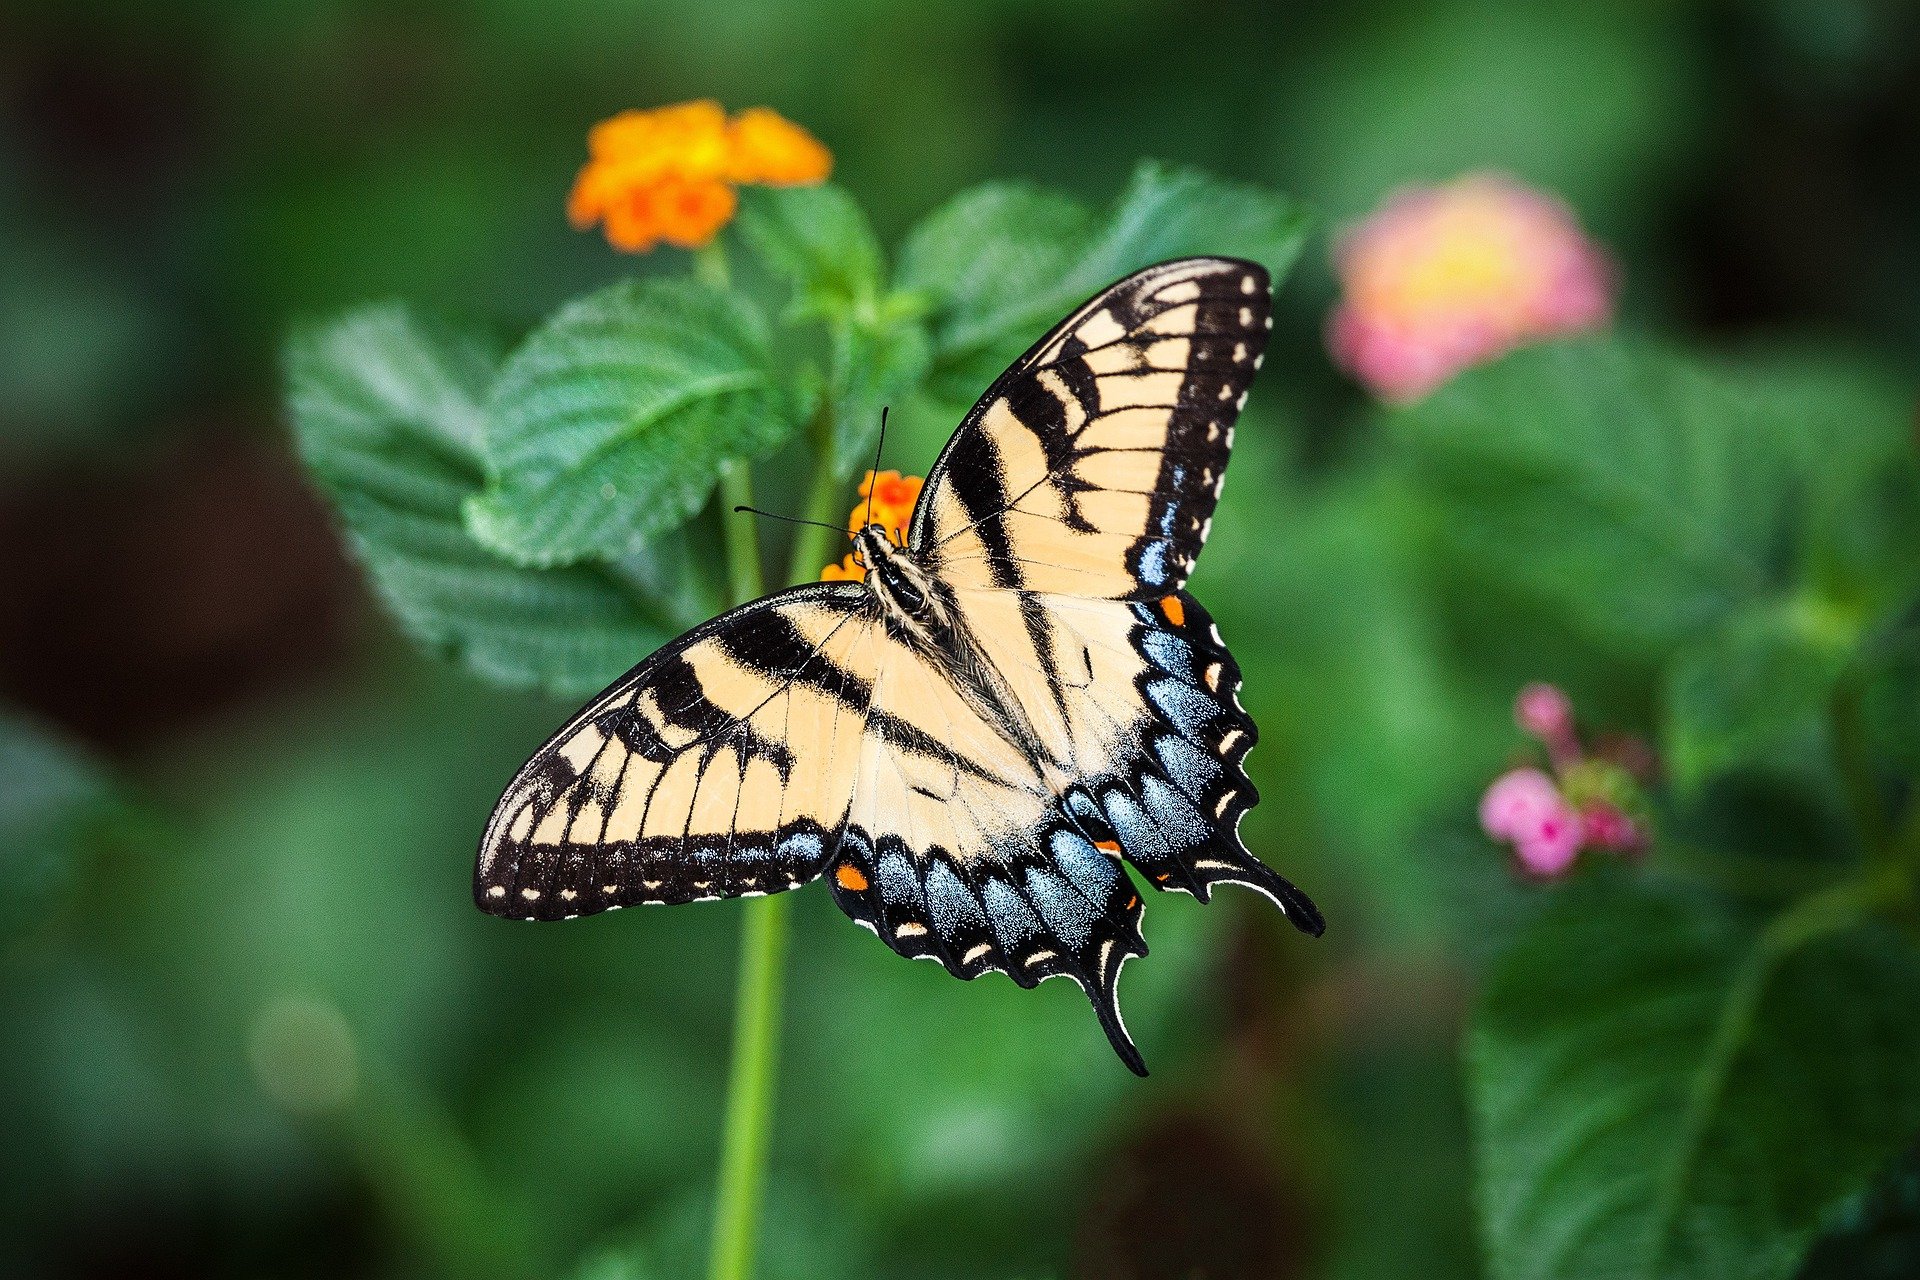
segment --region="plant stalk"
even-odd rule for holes
[[[798,527],[790,558],[788,580],[794,584],[815,580],[832,557],[830,545],[844,517],[840,505],[843,500],[842,482],[833,471],[833,447],[836,423],[830,402],[822,406],[814,431],[816,463],[802,516],[815,524]],[[819,528],[818,523],[831,528]]]
[[[748,1280],[754,1268],[772,1122],[788,926],[788,903],[784,894],[747,899],[737,982],[732,1050],[718,1170],[709,1269],[710,1280]],[[755,524],[732,511],[733,506],[753,504],[750,465],[742,459],[723,464],[720,480],[729,582],[735,604],[744,604],[760,597],[765,591]]]

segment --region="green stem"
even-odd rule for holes
[[[772,1122],[787,934],[787,898],[777,895],[747,900],[737,983],[733,1042],[716,1190],[709,1270],[711,1280],[747,1280],[753,1270]],[[720,483],[730,584],[736,603],[747,603],[765,593],[755,525],[732,512],[732,506],[752,504],[751,468],[742,460],[722,467]]]
[[[723,242],[717,235],[711,242],[693,251],[693,266],[696,279],[713,288],[724,291],[730,287],[730,269]]]
[[[750,463],[743,459],[732,459],[721,464],[719,486],[722,501],[723,539],[728,566],[729,584],[735,606],[748,603],[766,593],[755,526],[751,519],[734,511],[735,506],[753,506],[753,493]]]
[[[1892,824],[1873,764],[1866,725],[1861,682],[1851,673],[1843,676],[1833,696],[1830,711],[1831,736],[1836,768],[1870,862],[1891,861],[1896,855]]]
[[[709,1267],[710,1280],[747,1280],[753,1272],[773,1110],[773,1097],[779,1045],[780,1011],[788,930],[788,899],[784,894],[748,899],[737,985],[734,1036]]]
[[[800,526],[793,544],[788,577],[795,584],[816,579],[831,557],[830,544],[845,517],[840,505],[843,500],[842,481],[834,474],[833,451],[836,428],[834,411],[829,403],[822,406],[813,431],[816,461],[803,516],[816,524]]]

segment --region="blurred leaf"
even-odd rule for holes
[[[793,286],[795,314],[799,316],[843,315],[859,307],[871,307],[880,292],[884,270],[879,242],[862,209],[843,189],[832,185],[786,188],[751,188],[744,195],[736,225],[742,238],[772,274]]]
[[[1858,353],[1775,345],[1744,352],[1728,369],[1751,408],[1796,452],[1796,483],[1804,488],[1807,586],[1838,607],[1871,619],[1908,601],[1920,583],[1920,458],[1914,428],[1916,389],[1911,373]]]
[[[1793,569],[1804,447],[1795,426],[1772,413],[1718,370],[1639,344],[1594,339],[1531,348],[1464,375],[1422,403],[1386,415],[1390,426],[1423,467],[1437,494],[1443,529],[1482,573],[1521,585],[1554,604],[1594,635],[1669,651],[1746,604],[1780,589]]]
[[[1248,131],[1274,152],[1286,180],[1341,218],[1356,216],[1403,184],[1438,181],[1493,167],[1566,197],[1582,214],[1618,226],[1637,226],[1651,214],[1703,134],[1698,104],[1709,90],[1681,12],[1667,5],[1542,6],[1526,0],[1440,0],[1429,4],[1381,6],[1330,24],[1324,42],[1275,87],[1280,106],[1273,124]]]
[[[1000,975],[962,985],[933,965],[903,963],[845,920],[824,894],[796,901],[797,957],[804,954],[807,976],[795,984],[792,1023],[798,1029],[784,1107],[805,1106],[822,1134],[835,1134],[839,1157],[860,1181],[886,1187],[908,1213],[955,1196],[972,1199],[1005,1192],[1085,1157],[1114,1105],[1137,1086],[1106,1043],[1084,995],[1070,983],[1052,982],[1024,991]],[[1172,894],[1149,901],[1146,930],[1153,956],[1126,966],[1123,1007],[1128,1025],[1156,1076],[1181,1071],[1181,1023],[1218,1015],[1224,995],[1208,970],[1229,930],[1231,912],[1272,910],[1250,894],[1222,893],[1210,909]],[[795,1149],[811,1154],[819,1139],[808,1138]]]
[[[1871,677],[1866,688],[1864,709],[1874,748],[1885,753],[1896,767],[1910,775],[1920,776],[1920,615],[1911,614],[1871,647]]]
[[[838,1205],[822,1196],[818,1183],[797,1185],[775,1175],[768,1186],[753,1274],[766,1280],[843,1280],[847,1277],[880,1274],[861,1239]],[[647,1218],[637,1242],[590,1251],[572,1274],[573,1280],[674,1280],[706,1274],[711,1238],[711,1195],[698,1190],[680,1193]]]
[[[1713,774],[1735,766],[1762,764],[1795,741],[1820,743],[1832,687],[1849,660],[1856,636],[1856,625],[1809,600],[1797,599],[1781,606],[1769,603],[1744,610],[1710,635],[1686,650],[1668,672],[1662,760],[1681,787],[1695,788]]]
[[[919,295],[941,320],[936,330],[936,346],[950,362],[973,350],[965,377],[952,377],[942,391],[951,398],[977,397],[999,368],[979,376],[974,369],[997,359],[999,346],[1017,343],[1021,350],[1039,335],[1038,329],[1024,337],[1036,282],[1064,279],[1093,232],[1094,217],[1081,203],[1069,196],[1022,183],[990,183],[965,191],[929,215],[909,233],[901,249],[896,281],[901,291]]]
[[[1472,1229],[1471,1174],[1458,1057],[1449,1038],[1392,1053],[1370,1044],[1356,1054],[1345,1044],[1339,1071],[1329,1084],[1342,1126],[1337,1147],[1330,1153],[1339,1193],[1324,1274],[1334,1280],[1473,1280],[1479,1273]],[[1383,1203],[1395,1206],[1391,1214],[1380,1212]]]
[[[1566,895],[1513,946],[1490,977],[1470,1034],[1469,1063],[1479,1151],[1481,1220],[1494,1277],[1739,1275],[1756,1279],[1791,1276],[1824,1217],[1854,1193],[1920,1130],[1920,957],[1891,931],[1865,925],[1831,933],[1843,917],[1787,916],[1756,937],[1688,898],[1638,885],[1590,882]]]
[[[1028,187],[1002,184],[965,193],[932,215],[910,235],[902,254],[898,286],[924,295],[936,310],[935,349],[941,365],[940,391],[958,398],[976,394],[1051,326],[1100,289],[1137,269],[1168,259],[1195,254],[1239,255],[1265,264],[1278,284],[1291,266],[1303,242],[1307,219],[1289,199],[1260,188],[1222,181],[1198,171],[1148,162],[1139,166],[1125,191],[1097,224],[1072,200]]]
[[[755,458],[782,443],[793,427],[775,387],[763,322],[741,299],[688,280],[641,280],[616,285],[564,306],[506,361],[486,407],[485,450],[487,491],[467,504],[469,526],[483,542],[523,564],[547,565],[624,556],[683,523],[706,502],[724,461]]]
[[[1920,1145],[1910,1149],[1884,1176],[1848,1203],[1827,1222],[1828,1233],[1815,1245],[1799,1275],[1802,1280],[1909,1280],[1920,1273]]]
[[[46,910],[53,899],[72,883],[91,843],[121,806],[115,790],[103,772],[78,749],[9,711],[0,711],[0,833],[0,865],[8,890],[0,904],[0,939],[10,939]]]
[[[835,474],[844,477],[872,464],[882,409],[897,406],[916,391],[931,366],[932,348],[926,329],[915,317],[902,314],[882,317],[872,325],[855,324],[835,336],[838,352],[834,363],[842,379],[834,394],[839,421],[831,465]]]
[[[475,541],[462,522],[462,504],[480,491],[481,403],[494,366],[493,356],[475,343],[429,326],[395,305],[366,308],[296,336],[286,357],[289,394],[301,455],[336,504],[356,552],[385,602],[413,638],[496,683],[578,694],[596,690],[667,639],[668,633],[607,568],[592,565],[540,571],[516,566]]]

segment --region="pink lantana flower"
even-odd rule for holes
[[[1479,822],[1490,837],[1511,845],[1519,871],[1531,878],[1554,879],[1569,871],[1582,851],[1589,848],[1630,855],[1644,851],[1647,835],[1645,821],[1634,816],[1640,802],[1640,790],[1632,773],[1610,758],[1585,753],[1576,734],[1571,703],[1564,692],[1550,684],[1531,684],[1516,698],[1515,717],[1520,727],[1547,747],[1553,773],[1528,765],[1504,772],[1490,784],[1479,803]]]
[[[1498,174],[1475,174],[1438,187],[1404,190],[1340,238],[1334,256],[1342,297],[1329,321],[1329,344],[1335,361],[1383,399],[1407,402],[1420,398],[1462,369],[1483,362],[1527,342],[1602,327],[1612,318],[1614,287],[1612,267],[1563,202]]]
[[[1482,826],[1490,836],[1512,844],[1522,869],[1540,878],[1559,875],[1569,868],[1582,846],[1583,826],[1581,815],[1566,802],[1553,778],[1537,768],[1521,767],[1502,775],[1491,784],[1481,801],[1479,813]]]

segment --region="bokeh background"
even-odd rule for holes
[[[1025,176],[1105,202],[1144,155],[1279,187],[1320,213],[1321,229],[1291,281],[1198,590],[1238,652],[1264,738],[1250,765],[1266,801],[1246,824],[1253,848],[1313,892],[1333,924],[1314,945],[1247,896],[1153,902],[1150,959],[1129,971],[1129,1017],[1156,1075],[1138,1084],[1113,1059],[1076,990],[955,983],[933,967],[902,964],[812,891],[799,904],[764,1270],[769,1277],[1470,1277],[1477,1274],[1457,1036],[1482,938],[1528,895],[1470,823],[1477,790],[1515,751],[1508,700],[1526,678],[1562,681],[1594,720],[1644,734],[1654,713],[1645,672],[1431,556],[1420,525],[1380,492],[1366,398],[1326,358],[1329,233],[1402,185],[1497,168],[1565,198],[1620,267],[1622,323],[1732,350],[1789,335],[1908,363],[1920,352],[1920,18],[1893,0],[1567,5],[1476,0],[1265,7],[1210,3],[771,3],[44,3],[10,0],[0,21],[0,868],[0,1272],[70,1276],[674,1276],[699,1269],[718,1128],[738,913],[718,903],[528,929],[482,917],[467,896],[473,841],[502,783],[569,707],[488,689],[410,649],[376,607],[291,454],[276,357],[289,326],[363,300],[400,296],[511,340],[566,297],[638,269],[562,217],[586,126],[619,109],[704,96],[774,107],[818,133],[888,239],[968,184]],[[888,462],[924,472],[951,417],[901,433]]]

